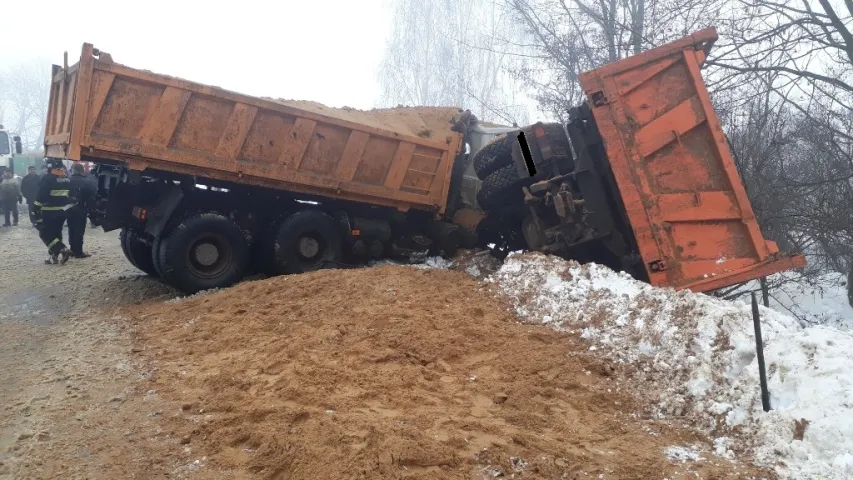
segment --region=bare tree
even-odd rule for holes
[[[853,22],[853,2],[830,0],[777,2],[773,0],[738,0],[733,10],[731,26],[724,44],[718,46],[708,64],[717,69],[715,76],[720,84],[727,85],[734,83],[751,85],[752,90],[771,90],[792,109],[827,131],[833,132],[828,144],[835,149],[834,155],[846,156],[853,165],[853,160],[842,144],[853,140],[846,126],[847,120],[853,113],[853,36],[850,29]]]
[[[527,109],[524,103],[525,97],[511,83],[515,80],[507,74],[507,64],[513,60],[513,55],[503,49],[503,36],[512,34],[515,27],[510,17],[492,0],[473,0],[462,2],[454,2],[443,0],[396,0],[394,26],[379,73],[382,90],[382,103],[386,105],[439,105],[469,108],[481,118],[508,123],[527,123]]]
[[[4,76],[0,76],[0,125],[3,125],[5,121],[10,99],[8,93],[8,81]]]
[[[542,110],[562,120],[568,108],[577,104],[582,98],[578,82],[580,73],[681,37],[711,24],[720,16],[725,0],[504,0],[505,4],[514,11],[518,20],[527,31],[526,46],[536,53],[515,71],[517,77],[533,88]]]
[[[29,150],[39,150],[44,142],[44,124],[47,113],[51,69],[49,62],[32,61],[28,63],[11,66],[4,69],[0,74],[0,118],[5,127],[20,135],[25,148]]]

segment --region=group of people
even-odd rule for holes
[[[86,210],[94,200],[97,188],[94,182],[86,175],[82,163],[73,163],[70,177],[62,161],[50,159],[46,165],[47,172],[39,176],[35,166],[29,166],[27,175],[19,181],[10,171],[6,171],[0,185],[0,204],[3,208],[5,222],[2,227],[17,227],[19,218],[18,206],[26,199],[31,225],[38,229],[40,237],[48,249],[47,264],[65,264],[69,258],[86,258],[91,256],[83,251],[83,241],[87,220]],[[62,242],[62,230],[67,222],[69,247]]]

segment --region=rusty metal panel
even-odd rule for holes
[[[54,65],[52,70],[47,117],[45,127],[45,155],[49,157],[62,158],[69,158],[70,152],[78,152],[78,145],[72,145],[72,127],[74,120],[79,122],[80,118],[77,114],[78,103],[87,102],[87,95],[81,95],[78,99],[77,90],[85,89],[87,94],[91,83],[90,71],[80,68],[81,64],[88,65],[84,57],[88,54],[91,58],[91,45],[84,45],[82,63],[71,67],[67,66],[67,55],[63,66]]]
[[[49,155],[79,160],[83,157],[124,164],[135,170],[155,169],[276,188],[297,192],[395,207],[401,210],[416,208],[444,213],[451,162],[462,146],[461,135],[455,134],[444,142],[412,137],[326,116],[270,101],[115,64],[111,57],[85,44],[80,62],[72,66],[54,66],[45,145]]]
[[[712,27],[681,40],[583,74],[580,80],[593,112],[630,223],[652,284],[705,291],[804,265],[806,261],[800,256],[782,257],[774,243],[764,239],[759,228],[700,72],[700,67],[717,35]]]

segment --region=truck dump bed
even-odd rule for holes
[[[84,44],[80,62],[72,66],[54,66],[44,148],[48,157],[119,162],[134,170],[152,169],[398,208],[403,211],[413,208],[444,213],[452,165],[462,143],[461,135],[449,130],[451,108],[430,112],[433,117],[447,115],[447,126],[414,132],[411,122],[394,131],[393,118],[380,118],[376,121],[356,121],[364,112],[348,115],[323,114],[316,104],[274,101],[247,96],[225,90],[115,64],[109,55]]]
[[[703,291],[719,288],[806,265],[802,256],[781,256],[776,244],[763,238],[719,121],[713,108],[699,69],[718,34],[712,27],[678,41],[596,69],[582,75],[579,80],[586,94],[641,256],[652,284]]]

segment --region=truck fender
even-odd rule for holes
[[[169,189],[167,194],[163,198],[156,206],[148,211],[145,226],[145,232],[156,238],[163,233],[178,207],[182,202],[185,195],[181,188],[176,187]]]

